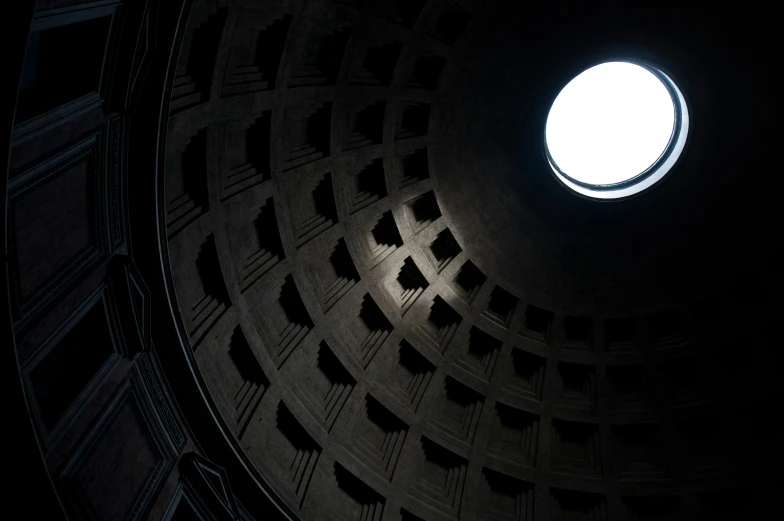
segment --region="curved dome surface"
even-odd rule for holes
[[[553,72],[547,56],[526,56],[511,70],[508,65],[532,40],[512,37],[514,15],[498,4],[475,19],[477,6],[429,3],[415,19],[407,21],[342,3],[323,3],[316,14],[242,9],[233,25],[224,24],[216,56],[226,56],[197,107],[190,109],[192,86],[174,83],[167,150],[166,189],[168,245],[179,307],[205,381],[248,458],[292,510],[305,519],[441,519],[474,515],[539,516],[545,507],[534,493],[545,485],[552,508],[604,518],[607,508],[641,512],[633,497],[640,482],[662,496],[694,467],[678,470],[672,442],[691,435],[690,413],[673,417],[678,429],[663,435],[660,412],[701,398],[688,389],[702,373],[689,373],[687,388],[673,387],[654,398],[641,382],[647,370],[690,371],[694,350],[716,331],[693,320],[709,271],[681,261],[691,229],[642,205],[600,210],[555,192],[546,161],[529,153],[541,139],[513,129],[516,123],[535,129],[551,91],[537,92],[570,68]],[[278,36],[277,54],[257,55],[252,75],[243,61],[249,23],[269,45]],[[221,14],[197,9],[188,23],[194,38]],[[198,62],[191,67],[187,38],[178,65],[179,78],[195,78]],[[616,28],[595,41],[597,47],[619,37]],[[574,62],[591,57],[591,46],[574,51]],[[708,419],[716,412],[711,406],[695,408]],[[525,142],[522,159],[510,141]],[[529,201],[538,196],[549,197],[547,206]]]

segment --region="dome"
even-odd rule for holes
[[[770,405],[779,398],[774,206],[765,178],[774,170],[775,101],[770,74],[775,32],[752,13],[714,14],[667,8],[587,11],[486,0],[356,0],[79,2],[48,0],[28,9],[10,30],[9,75],[20,86],[7,114],[7,328],[10,423],[22,466],[13,497],[34,491],[33,517],[148,520],[255,519],[358,521],[720,519],[753,514],[775,498],[778,431]]]

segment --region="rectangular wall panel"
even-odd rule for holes
[[[75,116],[100,105],[103,98],[103,79],[107,65],[107,56],[116,7],[120,4],[119,0],[114,2],[92,2],[70,7],[38,11],[33,22],[27,45],[17,105],[14,133],[14,140],[23,139],[48,128],[60,121]]]
[[[101,172],[101,133],[98,132],[14,178],[9,185],[9,263],[11,284],[12,308],[17,330],[22,327],[73,282],[103,258],[106,251],[105,222],[106,207]]]
[[[89,519],[136,520],[143,519],[174,464],[184,442],[184,434],[173,419],[171,412],[160,393],[159,385],[152,371],[146,355],[141,355],[129,378],[60,471],[56,483],[69,508],[80,517]]]

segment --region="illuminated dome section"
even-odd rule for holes
[[[557,178],[566,186],[581,195],[599,199],[614,199],[631,196],[651,186],[664,177],[674,164],[683,147],[688,130],[688,115],[682,95],[673,82],[660,71],[652,67],[626,62],[608,62],[593,67],[581,73],[565,86],[555,99],[548,116],[545,133],[546,148],[549,162]]]

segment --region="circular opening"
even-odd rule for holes
[[[557,96],[549,112],[545,132],[546,153],[552,170],[564,185],[581,195],[601,199],[615,199],[632,195],[651,186],[661,179],[674,164],[683,147],[688,129],[688,116],[682,95],[673,82],[662,72],[650,66],[627,62],[607,62],[585,70],[566,85]]]

